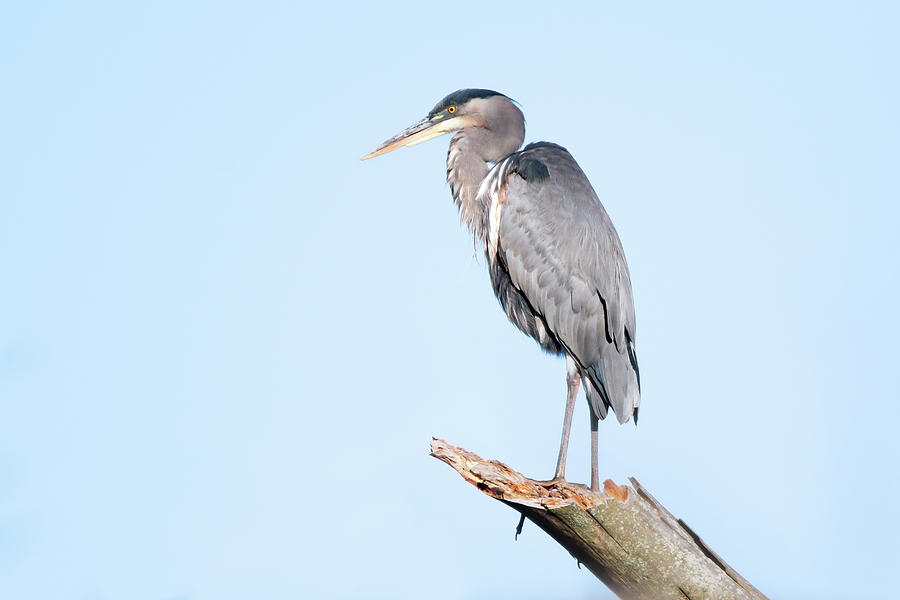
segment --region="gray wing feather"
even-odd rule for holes
[[[557,145],[542,144],[527,147],[519,154],[544,163],[550,177],[525,179],[512,170],[506,178],[507,188],[499,219],[498,253],[511,283],[532,308],[561,346],[575,359],[589,383],[586,387],[592,409],[601,418],[606,416],[608,406],[612,406],[620,422],[627,422],[639,405],[640,397],[638,367],[634,348],[635,320],[630,277],[620,240],[606,212],[586,177],[569,153]]]

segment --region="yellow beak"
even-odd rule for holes
[[[360,159],[367,160],[390,152],[402,146],[412,146],[429,140],[444,134],[449,133],[476,124],[475,120],[469,117],[455,117],[447,119],[439,114],[431,118],[427,117],[412,125],[386,141],[369,153]]]

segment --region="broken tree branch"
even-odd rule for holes
[[[723,600],[766,600],[766,597],[729,566],[698,537],[684,522],[674,517],[632,477],[630,487],[605,480],[602,492],[592,492],[585,486],[564,482],[555,483],[532,480],[497,461],[487,461],[472,453],[438,439],[431,439],[431,455],[449,464],[466,480],[487,494],[511,506],[546,532],[622,599],[631,600]]]

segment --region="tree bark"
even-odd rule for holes
[[[530,479],[497,461],[487,461],[472,453],[436,438],[431,441],[431,455],[449,464],[466,480],[487,494],[509,505],[546,532],[615,593],[620,598],[628,600],[724,600],[766,600],[766,597],[729,566],[698,537],[683,521],[674,517],[633,478],[629,478],[631,485],[618,485],[610,480],[605,480],[602,491],[594,492],[582,485],[565,482],[543,482]]]

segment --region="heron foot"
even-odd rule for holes
[[[548,480],[534,480],[539,484],[544,487],[552,487],[559,484],[564,483],[568,483],[564,476],[558,475],[553,478]]]

